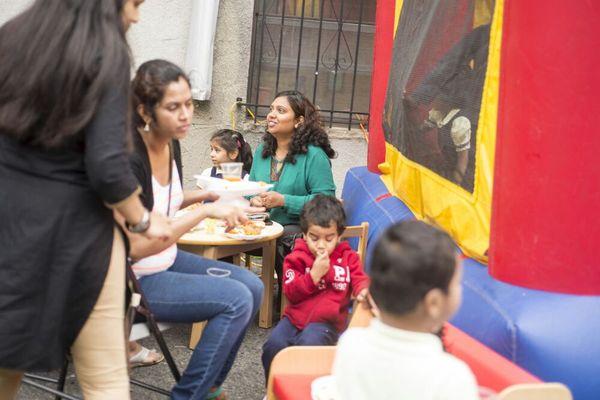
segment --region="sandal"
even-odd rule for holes
[[[214,387],[210,388],[209,392],[206,398],[208,400],[227,400],[227,396],[225,392],[222,389],[222,387]]]
[[[149,349],[142,346],[139,352],[129,358],[129,361],[131,368],[150,366],[158,364],[164,360],[164,356],[160,353],[159,353],[154,349]]]

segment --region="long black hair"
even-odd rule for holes
[[[181,78],[185,80],[191,88],[189,79],[181,68],[173,63],[166,60],[159,59],[155,59],[143,63],[138,69],[131,85],[132,89],[131,103],[133,122],[133,126],[139,128],[145,125],[144,121],[137,111],[138,106],[142,105],[144,109],[151,117],[154,122],[156,122],[155,108],[162,100],[169,84],[176,82]]]
[[[125,0],[37,0],[26,10],[0,28],[0,115],[0,134],[7,134],[21,142],[46,148],[58,148],[83,130],[95,113],[98,103],[108,87],[117,84],[125,90],[130,66],[130,58],[121,15]]]
[[[296,117],[304,116],[304,122],[295,129],[292,138],[289,151],[286,157],[285,161],[295,164],[295,154],[306,154],[308,150],[308,145],[313,145],[321,148],[329,158],[334,158],[336,153],[331,146],[327,133],[322,126],[319,112],[313,104],[301,93],[295,90],[278,92],[274,97],[276,98],[285,96]],[[263,146],[262,157],[266,158],[270,156],[275,156],[277,145],[276,139],[268,131],[263,137]]]
[[[247,173],[249,173],[252,166],[253,159],[251,147],[244,139],[242,133],[229,129],[221,129],[212,134],[210,141],[215,141],[228,153],[238,150],[238,156],[234,161],[243,163],[243,170]]]

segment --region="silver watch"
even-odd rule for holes
[[[142,218],[140,222],[134,225],[127,223],[126,224],[127,229],[131,232],[134,233],[143,233],[145,232],[149,229],[150,225],[150,212],[146,209],[144,209],[144,212]]]

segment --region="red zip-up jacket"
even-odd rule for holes
[[[315,258],[304,239],[296,239],[294,250],[284,259],[283,272],[284,279],[283,291],[289,302],[283,313],[297,329],[304,329],[310,322],[325,322],[330,323],[340,332],[345,328],[351,295],[355,296],[363,289],[369,286],[369,278],[364,272],[358,255],[346,241],[342,241],[334,250],[330,257],[330,269],[317,285],[315,285],[310,274]]]

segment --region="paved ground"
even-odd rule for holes
[[[248,331],[235,363],[224,385],[230,399],[235,400],[261,400],[265,394],[264,377],[260,358],[262,345],[268,336],[269,330],[259,329],[256,321]],[[164,336],[181,371],[186,366],[191,352],[187,347],[187,343],[191,327],[187,325],[181,325],[164,332]],[[155,385],[169,389],[174,382],[167,365],[164,362],[156,366],[134,369],[132,376],[136,379],[149,382]],[[53,396],[23,385],[17,397],[18,400],[42,400],[53,399]],[[160,400],[168,398],[133,386],[132,393],[132,400]],[[80,394],[74,375],[70,371],[65,391],[70,394]],[[141,341],[146,347],[158,348],[153,339],[148,338]]]

